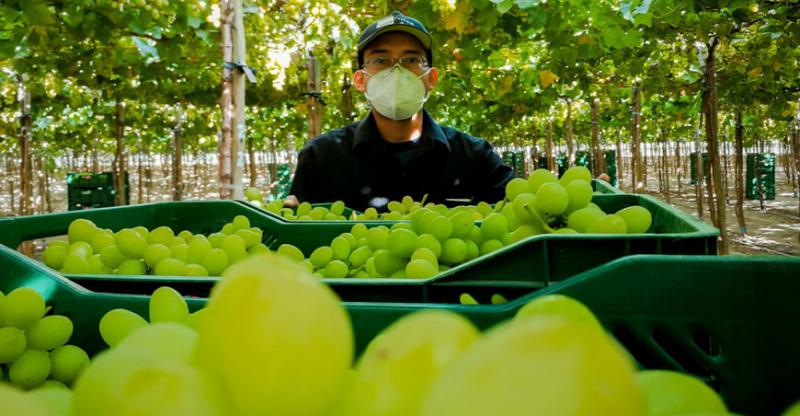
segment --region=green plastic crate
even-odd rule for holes
[[[762,191],[765,200],[774,200],[776,195],[775,188],[775,177],[776,159],[774,153],[767,153],[763,154],[748,154],[746,158],[746,188],[745,193],[747,199],[752,200],[760,199]]]
[[[107,207],[114,206],[116,201],[116,190],[114,186],[114,176],[113,172],[92,173],[80,173],[70,172],[67,176],[68,204],[68,210],[72,211],[92,208]],[[126,199],[130,201],[130,191],[127,171],[125,174],[125,185]]]
[[[598,192],[602,194],[620,194],[624,193],[623,191],[609,183],[602,180],[594,179],[592,181],[593,192]]]
[[[697,152],[692,152],[689,157],[690,165],[690,176],[691,180],[690,182],[693,186],[697,181]],[[706,178],[706,171],[708,160],[706,152],[703,152],[701,157],[702,159],[702,171],[701,180]]]
[[[379,332],[404,315],[422,309],[444,309],[462,314],[483,329],[510,318],[528,301],[544,294],[560,293],[579,299],[595,312],[604,325],[632,355],[641,368],[676,370],[696,375],[721,392],[732,412],[753,415],[775,415],[800,397],[800,356],[795,352],[800,339],[800,310],[796,306],[794,294],[800,291],[800,258],[721,257],[711,256],[630,256],[607,264],[502,305],[457,305],[442,303],[394,303],[344,302],[354,326],[356,350],[360,353]],[[68,316],[75,324],[72,341],[92,353],[104,348],[96,327],[104,313],[115,308],[126,308],[147,317],[149,296],[92,292],[62,277],[43,266],[26,260],[16,252],[0,245],[0,290],[6,293],[20,286],[32,287],[43,294],[55,313]],[[470,292],[481,302],[503,288],[475,288]],[[201,308],[206,299],[187,297],[191,310]]]

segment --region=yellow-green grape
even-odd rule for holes
[[[309,213],[307,214],[314,220],[323,220],[325,216],[329,211],[326,208],[318,206],[319,207],[313,207]]]
[[[442,246],[442,251],[440,259],[443,263],[454,265],[463,262],[467,256],[467,246],[463,239],[447,239]]]
[[[25,350],[27,345],[26,337],[24,332],[18,328],[12,327],[6,327],[0,328],[0,364],[7,364],[19,358]]]
[[[476,205],[476,206],[477,211],[482,215],[480,216],[485,217],[488,215],[492,212],[492,208],[490,204],[486,202],[482,201]]]
[[[41,295],[33,289],[24,287],[13,290],[3,299],[2,308],[4,325],[22,329],[26,329],[34,325],[45,314],[45,302]]]
[[[345,203],[342,201],[336,200],[331,206],[330,210],[333,214],[338,215],[343,215],[343,214],[345,207]]]
[[[508,246],[511,245],[515,242],[514,235],[514,234],[510,232],[503,235],[500,241],[502,242],[504,246]]]
[[[474,219],[473,215],[469,212],[465,211],[461,211],[454,214],[450,217],[450,222],[452,223],[453,229],[451,235],[454,238],[468,238],[473,224],[474,226]]]
[[[59,381],[48,379],[42,385],[41,384],[37,390],[42,389],[58,389],[69,390],[69,387],[68,387],[63,383]],[[51,377],[52,375],[52,359],[51,361]]]
[[[572,229],[580,233],[585,233],[590,226],[605,215],[602,211],[589,207],[582,208],[570,213],[567,219],[567,226]]]
[[[601,217],[594,222],[587,228],[586,233],[593,234],[626,234],[627,230],[626,224],[623,218],[614,214],[609,214]]]
[[[364,267],[365,271],[369,276],[370,277],[384,277],[382,274],[378,272],[374,265],[374,256],[368,258],[365,262]]]
[[[64,316],[56,315],[45,316],[24,332],[27,340],[27,347],[33,349],[48,351],[63,345],[68,341],[72,334],[73,330],[73,324],[70,319]]]
[[[518,227],[511,234],[511,242],[514,243],[536,235],[542,234],[543,230],[538,226],[530,225],[526,224]]]
[[[153,243],[147,247],[144,251],[143,255],[143,259],[145,263],[149,268],[153,269],[159,263],[163,260],[171,257],[171,253],[170,248],[163,244],[159,243]]]
[[[48,353],[43,351],[32,349],[28,349],[23,354],[10,364],[8,373],[9,379],[13,385],[23,389],[32,389],[42,384],[47,378],[50,372],[50,361]]]
[[[64,241],[59,240],[51,242],[42,253],[42,262],[49,267],[57,270],[62,268],[65,256],[68,254],[69,244]]]
[[[173,288],[166,286],[162,286],[154,291],[149,302],[149,313],[150,323],[169,322],[183,322],[188,318],[189,312],[187,304],[184,298]]]
[[[122,262],[116,270],[115,274],[122,275],[145,275],[147,272],[146,266],[143,261],[135,259],[130,259]]]
[[[391,230],[389,237],[387,246],[390,253],[399,257],[410,257],[415,251],[417,240],[417,235],[412,231],[402,228]]]
[[[371,228],[368,230],[366,238],[370,248],[374,250],[383,249],[387,248],[390,233],[389,229],[384,226],[379,226],[377,227]]]
[[[68,254],[76,255],[87,259],[95,253],[91,245],[87,242],[79,241],[80,242],[75,242],[71,244],[68,250]]]
[[[219,232],[225,236],[233,234],[235,231],[234,227],[232,223],[226,223]]]
[[[500,249],[504,247],[503,243],[500,241],[495,239],[491,239],[483,242],[480,247],[479,250],[480,255],[484,255],[495,251]]]
[[[28,394],[21,391],[5,383],[0,383],[0,401],[3,407],[4,414],[13,415],[36,416],[53,416],[53,414],[42,404]]]
[[[228,269],[224,277],[213,289],[199,330],[195,362],[197,366],[207,369],[219,380],[232,407],[232,414],[272,414],[277,415],[322,414],[336,402],[353,356],[353,337],[349,316],[330,287],[314,280],[301,265],[282,256],[265,254],[250,258]]]
[[[222,392],[210,376],[189,364],[164,358],[150,351],[126,348],[104,352],[93,359],[91,363],[76,381],[73,392],[71,407],[72,414],[84,416],[131,415],[210,416],[230,414],[221,404]]]
[[[463,305],[476,305],[480,304],[469,294],[467,293],[462,293],[459,297],[459,303]]]
[[[373,255],[373,251],[367,246],[362,246],[355,249],[350,255],[348,260],[351,265],[355,268],[361,267],[365,263],[367,259]]]
[[[518,178],[514,178],[506,184],[505,190],[506,198],[512,202],[517,196],[521,194],[529,191],[528,181],[526,179]]]
[[[161,244],[167,246],[173,240],[175,236],[173,231],[170,227],[164,226],[159,226],[151,231],[147,236],[147,240],[149,244]]]
[[[44,407],[47,408],[51,416],[69,416],[70,412],[70,405],[72,393],[69,389],[65,387],[61,388],[47,387],[48,381],[46,381],[38,388],[27,392],[27,396]]]
[[[50,354],[51,369],[50,378],[68,385],[72,383],[75,379],[85,368],[89,363],[89,358],[87,353],[79,347],[72,345],[64,345],[53,350]]]
[[[226,236],[227,235],[220,232],[218,233],[213,233],[208,236],[207,239],[212,246],[212,248],[219,248],[223,240]]]
[[[491,297],[491,302],[493,305],[497,305],[507,303],[507,299],[505,297],[500,294],[493,294]]]
[[[228,267],[229,263],[228,255],[222,249],[214,248],[207,252],[207,256],[203,259],[202,264],[206,269],[210,276],[221,276],[222,272]]]
[[[112,245],[104,248],[100,251],[100,258],[103,264],[108,267],[112,269],[119,267],[122,262],[126,260],[126,258],[119,250],[116,245]]]
[[[296,210],[296,215],[299,216],[305,215],[309,213],[312,209],[313,207],[310,203],[306,202],[301,202],[298,206]]]
[[[332,278],[343,278],[347,277],[349,271],[347,264],[340,260],[332,260],[327,264],[325,269],[327,277]]]
[[[639,206],[631,206],[622,209],[616,212],[616,215],[622,218],[626,225],[627,234],[633,234],[646,233],[649,229],[652,223],[652,214],[646,208]]]
[[[64,258],[63,267],[60,271],[67,274],[86,274],[90,273],[90,266],[88,260],[88,258],[77,254],[69,254]]]
[[[417,238],[415,249],[426,248],[430,250],[438,257],[441,255],[442,250],[442,246],[438,239],[430,234],[420,234]]]
[[[70,243],[78,242],[80,241],[88,243],[91,241],[97,231],[97,227],[92,221],[85,219],[76,219],[69,224],[68,231],[68,239]]]
[[[453,231],[453,225],[447,217],[443,215],[439,215],[431,220],[427,228],[427,232],[435,237],[440,241],[444,241],[450,237]]]
[[[407,195],[401,198],[401,202],[408,211],[411,211],[412,207],[414,207],[414,200],[411,196]]]
[[[552,233],[555,234],[578,234],[578,232],[572,229],[565,227],[559,229]]]
[[[99,325],[99,329],[101,336],[108,346],[113,347],[120,343],[124,338],[137,330],[147,326],[148,324],[141,316],[125,309],[118,308],[107,312],[101,319]]]
[[[566,186],[576,180],[583,180],[590,184],[592,180],[592,175],[588,168],[581,166],[573,166],[565,171],[565,172],[559,180],[562,186]]]
[[[575,179],[565,186],[565,189],[568,195],[569,199],[568,207],[566,212],[572,212],[578,209],[584,208],[592,199],[593,191],[590,182],[580,179]]]
[[[154,275],[165,276],[182,276],[185,274],[185,270],[186,264],[181,260],[174,258],[168,258],[163,260],[157,264],[154,270]]]
[[[469,261],[476,258],[480,255],[480,250],[477,244],[471,240],[466,239],[468,240],[463,240],[466,244],[467,251],[467,255],[465,259],[465,261]]]
[[[278,199],[271,201],[264,206],[266,210],[275,214],[280,214],[281,211],[283,207],[283,201],[281,200],[276,200]],[[301,206],[308,203],[303,203],[299,205]],[[300,209],[298,206],[298,210]]]
[[[796,416],[800,415],[800,401],[797,401],[783,412],[780,416]]]
[[[187,264],[184,270],[185,276],[200,277],[206,277],[210,275],[207,270],[204,266],[194,263],[190,263],[192,264]]]
[[[374,256],[374,264],[376,271],[382,275],[389,276],[405,267],[404,262],[402,258],[394,255],[387,250],[380,249],[375,251]]]
[[[333,250],[328,246],[322,246],[314,250],[309,257],[309,259],[315,268],[324,268],[333,258]]]
[[[195,238],[187,244],[186,262],[191,263],[200,264],[207,255],[212,248],[211,243],[205,238]]]
[[[415,415],[431,384],[478,339],[479,333],[472,323],[456,313],[444,311],[427,310],[415,312],[405,316],[391,325],[372,341],[359,361],[345,397],[341,414],[352,416],[400,416]]]
[[[247,250],[260,242],[259,236],[254,232],[249,229],[239,229],[233,234],[240,237],[243,241]]]
[[[393,273],[388,277],[392,278],[406,278],[408,277],[405,272],[404,268],[402,268]]]
[[[149,236],[149,232],[147,228],[143,226],[137,226],[132,228],[133,230],[146,240],[147,240],[148,236]]]
[[[508,220],[502,215],[494,213],[486,217],[482,222],[480,227],[483,240],[500,239],[508,230]]]
[[[172,249],[173,247],[181,245],[187,245],[187,242],[182,237],[176,236],[170,240],[165,244]]]
[[[112,274],[113,270],[109,267],[103,264],[100,254],[96,254],[90,257],[88,262],[89,268],[89,273],[94,274]]]
[[[514,213],[513,206],[510,202],[509,204],[505,204],[500,214],[506,219],[507,227],[508,230],[513,230],[519,226],[519,221]]]
[[[377,210],[373,207],[368,207],[364,212],[364,218],[367,220],[377,220],[378,218],[378,214]]]
[[[353,225],[350,232],[357,240],[361,238],[363,238],[367,237],[368,229],[365,224],[359,223],[358,223]]]
[[[419,279],[432,277],[438,274],[438,267],[426,260],[418,259],[413,259],[407,263],[405,267],[405,276],[409,278],[415,278]]]
[[[405,213],[406,209],[405,205],[398,201],[389,201],[387,205],[388,210],[391,212]]]
[[[148,245],[147,240],[138,232],[132,229],[123,229],[116,233],[114,237],[115,239],[116,245],[120,252],[128,258],[133,259],[142,258],[144,251]]]
[[[245,229],[251,228],[251,224],[247,216],[241,215],[236,215],[233,220],[232,222],[234,229],[234,231]]]
[[[359,246],[356,239],[352,234],[348,232],[349,233],[343,233],[339,236],[347,240],[350,250],[351,251],[355,249]]]
[[[264,244],[262,243],[258,243],[247,250],[248,256],[253,256],[251,255],[265,253],[270,251],[268,247]]]
[[[333,259],[340,260],[346,260],[349,258],[351,247],[350,243],[347,238],[342,236],[338,236],[333,239],[330,246],[332,253]]]
[[[565,212],[568,206],[569,198],[567,191],[563,186],[555,182],[550,182],[542,185],[536,193],[536,208],[542,212],[552,216],[559,215]]]
[[[191,239],[195,237],[191,232],[187,230],[183,230],[178,233],[178,236],[182,238],[188,243]],[[201,234],[197,236],[205,237],[201,235]]]
[[[303,261],[305,257],[300,249],[290,244],[283,244],[277,248],[277,253],[299,262]]]
[[[528,178],[528,191],[534,194],[536,194],[541,186],[546,183],[550,183],[557,182],[557,179],[548,169],[535,169]]]
[[[230,263],[233,264],[247,256],[246,247],[244,240],[237,235],[233,234],[225,237],[221,243],[220,248],[225,251],[228,256]]]
[[[591,310],[582,303],[567,296],[554,294],[539,297],[532,300],[522,307],[517,313],[514,319],[515,323],[528,319],[546,317],[555,317],[573,320],[583,323],[588,326],[602,331],[602,326]]]
[[[104,230],[99,230],[93,237],[90,243],[94,253],[100,253],[103,248],[116,244],[112,233]]]
[[[721,413],[726,414],[727,410],[724,403],[714,390],[701,381],[691,376],[671,371],[661,370],[640,371],[635,377],[638,385],[643,394],[647,415],[662,416],[684,414],[714,414]]]
[[[500,324],[487,332],[477,341],[433,383],[419,413],[421,416],[446,415],[529,415],[533,411],[537,414],[586,416],[591,415],[640,416],[645,414],[641,396],[635,381],[635,368],[624,351],[603,332],[587,327],[584,323],[554,318],[541,318],[526,321]]]
[[[190,364],[197,339],[197,332],[181,322],[158,322],[134,332],[114,348],[119,350],[128,349],[151,352],[161,357],[171,360]],[[189,317],[187,312],[185,319]]]
[[[479,226],[477,225],[473,225],[468,238],[473,241],[477,244],[481,244],[484,240]]]
[[[428,262],[438,270],[438,258],[435,253],[431,250],[425,247],[422,247],[415,250],[411,256],[411,260],[422,260]]]
[[[203,308],[190,313],[188,319],[183,323],[196,331],[200,328],[200,322],[201,322],[206,312],[206,308]]]

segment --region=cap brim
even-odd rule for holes
[[[358,45],[358,51],[362,51],[368,44],[383,34],[390,32],[404,32],[413,36],[420,41],[423,46],[426,50],[430,50],[432,45],[432,39],[430,35],[412,26],[400,24],[396,24],[394,25],[390,25],[383,27],[377,31]]]

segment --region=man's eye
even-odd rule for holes
[[[404,63],[411,64],[419,64],[421,61],[421,59],[417,57],[404,57],[403,59]]]
[[[377,57],[372,59],[374,64],[383,65],[387,63],[388,63],[389,59],[386,57]]]

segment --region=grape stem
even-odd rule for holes
[[[524,204],[524,209],[534,218],[539,222],[543,229],[544,230],[549,233],[553,233],[556,231],[548,225],[538,214],[535,210],[534,210],[527,204],[528,203]]]

